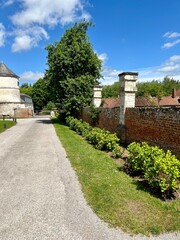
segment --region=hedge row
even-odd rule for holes
[[[133,142],[128,146],[127,150],[128,150],[130,154],[128,158],[128,161],[133,171],[141,171],[144,176],[144,177],[148,182],[150,186],[155,186],[159,187],[162,193],[169,192],[174,192],[179,189],[180,171],[180,162],[174,155],[173,156],[169,150],[166,152],[158,147],[156,146],[149,146],[146,142],[138,143]]]
[[[116,134],[112,134],[108,131],[103,129],[98,128],[94,128],[92,127],[87,123],[70,116],[66,118],[66,123],[70,128],[71,129],[75,131],[79,134],[81,135],[90,143],[96,148],[100,150],[109,151],[111,151],[113,157],[117,157],[121,156],[122,152],[122,148],[118,145],[119,140]]]

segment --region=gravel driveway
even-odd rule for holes
[[[174,239],[180,239],[180,235],[175,233],[152,237],[137,236],[131,237],[120,230],[109,228],[108,225],[100,220],[87,205],[84,199],[76,176],[67,158],[64,150],[56,135],[53,126],[48,118],[35,118],[33,119],[19,119],[16,126],[0,134],[0,240],[52,240],[56,239],[63,240],[112,240],[155,239],[167,240]]]

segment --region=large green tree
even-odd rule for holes
[[[98,81],[101,77],[101,61],[95,53],[87,35],[88,26],[92,26],[92,24],[86,21],[82,21],[84,22],[74,24],[74,26],[67,30],[61,38],[59,42],[55,42],[54,45],[49,45],[45,48],[48,52],[47,59],[47,64],[49,67],[46,73],[46,78],[50,79],[51,92],[51,96],[53,96],[53,101],[59,103],[61,108],[65,109],[67,114],[73,114],[84,106],[90,104],[92,97],[92,91],[93,87],[99,83]]]

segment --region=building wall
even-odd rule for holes
[[[20,109],[16,109],[15,112],[15,117],[18,118],[26,118],[33,117],[33,110],[29,108],[22,108]]]
[[[180,156],[180,108],[126,108],[125,119],[125,134],[119,123],[120,108],[102,108],[99,116],[99,120],[93,125],[95,126],[106,129],[113,133],[115,131],[121,140],[125,137],[124,141],[128,144],[131,142],[135,141],[139,142],[146,141],[153,145],[158,145],[166,150],[168,149],[178,156]],[[89,112],[89,108],[85,108],[82,113],[82,119],[87,122],[92,123]]]
[[[14,116],[14,109],[17,108],[24,107],[24,103],[23,105],[23,107],[21,103],[17,104],[13,103],[0,103],[0,115],[7,115]]]
[[[0,102],[13,102],[17,103],[21,102],[20,97],[19,87],[18,84],[18,80],[17,78],[9,77],[0,77]]]

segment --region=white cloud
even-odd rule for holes
[[[180,80],[180,55],[173,55],[168,59],[160,66],[158,66],[147,69],[144,70],[143,75],[141,70],[138,72],[140,73],[139,76],[141,81],[156,80],[161,80],[166,76],[168,76],[177,80]]]
[[[4,46],[6,31],[5,33],[5,28],[3,24],[1,22],[0,24],[0,47]]]
[[[175,71],[179,68],[180,68],[180,66],[178,63],[177,65],[171,66],[166,66],[158,69],[157,71],[165,73],[171,73]]]
[[[39,0],[40,1],[32,0],[18,0],[21,4],[22,10],[13,15],[11,18],[14,25],[25,26],[29,26],[33,24],[43,25],[54,26],[58,24],[64,25],[85,17],[89,19],[90,16],[84,11],[83,6],[81,0],[52,0]]]
[[[26,50],[30,49],[33,45],[33,40],[30,36],[26,35],[22,36],[18,36],[16,37],[14,42],[12,46],[12,51],[14,52],[23,51],[21,50]]]
[[[44,76],[44,73],[38,72],[26,71],[20,75],[20,80],[25,81],[36,81]]]
[[[171,57],[169,59],[170,62],[180,62],[180,55],[175,55]]]
[[[176,32],[166,32],[163,36],[163,37],[170,38],[175,38],[180,37],[180,33]]]
[[[39,41],[50,38],[49,37],[46,29],[54,27],[58,25],[63,25],[71,23],[77,21],[81,19],[85,19],[89,20],[91,15],[84,10],[84,6],[87,1],[81,0],[37,0],[17,0],[16,3],[20,5],[19,11],[14,13],[10,18],[14,26],[13,34],[8,34],[11,36],[13,35],[14,39],[12,46],[12,51],[15,52],[27,50],[32,48],[38,46]],[[5,5],[9,5],[15,3],[15,0],[8,0]]]
[[[15,52],[27,50],[37,46],[39,41],[43,39],[43,38],[48,39],[49,37],[46,31],[41,27],[37,27],[39,26],[35,27],[32,27],[28,29],[16,29],[16,31],[14,31],[15,38],[13,43],[12,46],[12,51]]]
[[[11,16],[7,16],[11,19],[13,26],[13,30],[6,33],[6,36],[13,37],[12,50],[14,52],[22,51],[30,49],[34,47],[38,46],[39,41],[50,38],[49,37],[46,29],[54,27],[58,25],[63,25],[71,23],[80,20],[85,19],[90,20],[90,15],[84,9],[85,4],[86,0],[39,0],[3,0],[0,6],[7,7],[13,4],[16,4],[15,13]],[[0,47],[4,45],[5,31],[4,27],[0,22]]]
[[[129,71],[133,72],[137,72],[139,73],[138,77],[138,81],[141,82],[146,82],[150,81],[155,80],[161,81],[166,76],[173,78],[177,80],[180,80],[180,55],[173,55],[163,63],[162,64],[158,66],[154,66],[142,69],[132,69]],[[118,81],[119,79],[118,75],[122,72],[127,71],[127,72],[130,70],[126,69],[122,70],[115,69],[109,68],[111,67],[104,66],[103,73],[102,71],[103,79],[101,79],[101,84],[104,85],[108,85],[113,84],[113,83]]]
[[[161,72],[168,75],[179,75],[180,73],[180,55],[174,55],[170,57],[161,67],[156,70],[159,72]]]
[[[0,5],[3,7],[7,7],[13,4],[14,2],[14,0],[4,0]]]
[[[172,42],[168,42],[163,45],[162,48],[170,48],[180,43],[180,39],[177,40]]]
[[[107,54],[105,53],[101,53],[103,54],[97,54],[99,59],[101,60],[104,65],[105,61],[109,58],[107,58]]]
[[[167,49],[173,47],[178,44],[180,43],[180,33],[178,32],[167,32],[162,36],[167,39],[168,39],[168,42],[163,45],[162,48],[166,48]],[[173,39],[175,38],[178,40],[171,41],[171,42],[169,41]]]
[[[113,83],[118,81],[119,79],[118,75],[123,71],[119,70],[116,70],[106,66],[104,66],[102,73],[103,79],[100,79],[102,85],[108,85],[113,84]]]

